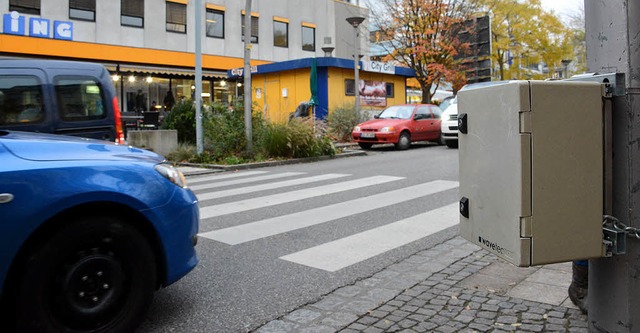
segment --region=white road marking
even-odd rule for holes
[[[207,200],[242,194],[252,193],[260,191],[305,184],[338,178],[349,176],[348,174],[325,174],[302,178],[284,181],[258,185],[247,187],[243,187],[226,190],[197,194],[197,197],[200,202]]]
[[[439,180],[413,186],[340,203],[259,221],[223,229],[216,230],[199,234],[199,236],[234,245],[283,233],[323,223],[364,212],[392,205],[458,187],[458,182]]]
[[[245,171],[241,172],[228,172],[221,174],[216,174],[208,176],[188,177],[188,184],[192,184],[210,181],[215,180],[235,178],[254,175],[267,173],[267,171]]]
[[[283,173],[278,173],[246,178],[210,183],[193,186],[190,186],[191,190],[194,191],[206,189],[217,188],[227,186],[238,185],[267,180],[270,180],[301,175],[306,173],[302,172],[285,172]]]
[[[458,202],[437,209],[396,222],[327,243],[301,251],[281,257],[284,260],[327,271],[333,272],[407,244],[455,225],[458,223],[459,207]]]
[[[385,176],[375,176],[371,177],[311,188],[272,195],[217,205],[202,207],[200,209],[200,217],[203,219],[256,209],[315,197],[365,187],[403,179],[403,177]]]

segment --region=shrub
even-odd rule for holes
[[[168,160],[175,162],[189,162],[193,160],[196,155],[196,148],[194,145],[186,143],[179,143],[177,148],[171,152],[166,156]]]
[[[259,143],[260,147],[267,156],[274,157],[296,158],[322,156],[323,155],[335,155],[335,148],[330,140],[325,137],[317,137],[315,133],[312,121],[308,119],[295,118],[287,123],[280,123],[268,124],[262,133]]]
[[[328,115],[328,132],[332,137],[338,141],[343,142],[351,141],[351,134],[353,129],[357,124],[363,122],[364,118],[355,108],[354,104],[345,104],[336,108]]]
[[[244,121],[244,106],[237,104],[231,108],[225,106],[219,103],[212,104],[212,115],[205,120],[204,125],[204,136],[206,139],[205,145],[207,149],[211,151],[213,155],[219,158],[233,155],[240,154],[246,149],[246,139]],[[252,131],[253,139],[252,143],[256,142],[264,126],[264,121],[261,113],[253,111],[252,114]],[[246,155],[241,158],[247,158]]]
[[[195,117],[195,105],[191,99],[185,99],[187,100],[178,101],[164,119],[162,125],[162,129],[170,129],[177,130],[179,142],[185,143],[196,144]]]

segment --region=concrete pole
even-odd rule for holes
[[[202,5],[201,0],[195,0],[194,6],[195,18],[195,93],[194,97],[195,101],[196,129],[196,142],[197,154],[203,154],[203,139],[202,116],[201,107],[202,85],[202,58],[201,45],[202,11],[201,7]]]
[[[640,88],[640,11],[640,0],[585,0],[585,12],[587,55],[587,65],[590,72],[610,73],[614,72],[625,73],[626,96],[615,97],[613,102],[613,215],[629,226],[640,228],[640,121],[640,102],[638,95]],[[590,332],[640,332],[640,324],[640,240],[628,237],[626,254],[589,261],[588,318]]]
[[[355,45],[354,64],[354,77],[355,99],[355,109],[358,114],[360,111],[360,105],[359,78],[359,61],[360,57],[359,53],[360,53],[359,49],[360,45],[359,30],[358,26],[355,26],[355,40],[354,47]]]
[[[251,154],[252,150],[252,93],[251,70],[250,62],[252,45],[251,42],[251,23],[252,19],[251,12],[251,8],[252,0],[246,0],[245,6],[244,29],[244,68],[243,72],[244,76],[244,119],[246,142],[246,152]]]

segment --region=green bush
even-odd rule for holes
[[[345,104],[336,108],[328,115],[328,132],[336,141],[345,142],[351,141],[351,134],[354,127],[358,124],[364,121],[364,117],[356,110],[354,104]]]
[[[207,150],[211,151],[213,155],[219,158],[239,154],[246,150],[246,138],[244,120],[244,107],[238,104],[230,108],[218,103],[219,104],[212,104],[212,115],[206,119],[203,126],[204,130],[205,146]],[[264,121],[261,113],[253,111],[252,114],[252,143],[255,144],[264,126]],[[242,158],[252,158],[249,156],[242,156]]]
[[[195,117],[195,105],[191,99],[185,99],[187,100],[178,101],[164,119],[162,125],[162,129],[170,129],[177,130],[178,137],[178,141],[183,143],[196,144]]]
[[[171,152],[166,156],[168,160],[175,162],[189,162],[193,160],[196,155],[196,148],[194,145],[186,143],[179,143],[177,148]]]
[[[267,125],[261,135],[259,143],[260,149],[269,157],[299,158],[320,156],[325,155],[335,155],[336,150],[331,141],[325,137],[317,137],[315,133],[312,121],[307,119],[294,118],[287,123],[273,123]]]

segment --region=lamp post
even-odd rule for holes
[[[564,59],[566,60],[561,60],[561,61],[563,68],[563,79],[567,79],[568,77],[568,67],[572,60],[568,59]]]
[[[355,40],[354,47],[355,45],[354,64],[354,73],[355,79],[354,78],[355,101],[355,108],[358,113],[360,110],[360,105],[359,82],[359,57],[360,59],[359,52],[359,33],[358,26],[363,22],[365,18],[357,16],[355,17],[350,17],[346,18],[347,22],[354,27],[355,35]]]

